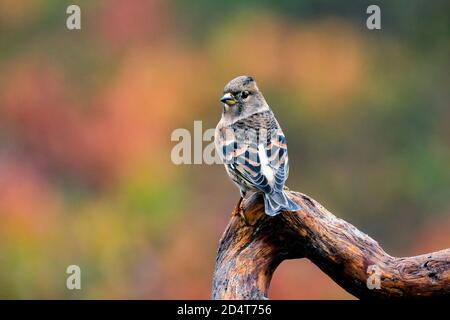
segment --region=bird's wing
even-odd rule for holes
[[[274,189],[278,191],[282,191],[284,184],[287,179],[289,170],[288,157],[286,139],[282,130],[278,127],[276,131],[272,135],[270,140],[267,145],[266,150],[270,166],[274,169]]]
[[[217,149],[221,158],[224,163],[231,178],[239,185],[252,189],[257,189],[265,192],[270,193],[272,189],[271,185],[267,177],[263,174],[257,144],[253,137],[254,133],[247,132],[238,128],[222,128],[219,133],[219,137],[217,145]]]
[[[223,143],[219,143],[225,164],[236,182],[245,184],[251,188],[255,188],[266,193],[270,193],[273,191],[282,191],[284,183],[287,177],[287,154],[286,143],[284,135],[272,114],[269,110],[268,112],[260,113],[236,122],[228,133],[226,139],[220,139]]]

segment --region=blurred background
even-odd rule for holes
[[[219,98],[226,83],[239,74],[254,76],[286,132],[290,151],[290,188],[310,195],[334,213],[373,237],[392,255],[414,255],[450,247],[450,108],[449,104],[450,8],[449,1],[375,1],[381,8],[382,31],[370,31],[366,27],[368,1],[335,2],[330,0],[286,1],[215,1],[111,0],[107,1],[1,0],[0,5],[0,298],[125,299],[184,299],[209,298],[216,248],[240,194],[220,165],[175,165],[171,160],[171,132],[180,127],[193,132],[194,119],[203,121],[203,130],[215,127],[221,115]],[[269,296],[274,299],[353,299],[309,261],[284,261],[274,274]],[[73,263],[82,269],[82,290],[66,290],[66,268]],[[81,31],[66,30],[67,5],[78,4],[81,8]]]

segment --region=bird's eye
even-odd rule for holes
[[[242,99],[246,99],[250,94],[250,92],[248,91],[244,91],[241,93],[241,97]]]

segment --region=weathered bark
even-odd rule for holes
[[[381,248],[377,242],[342,219],[337,218],[316,201],[305,195],[295,192],[290,192],[293,199],[302,206],[302,210],[295,212],[287,212],[274,217],[265,216],[262,199],[258,196],[251,197],[243,202],[247,225],[239,215],[233,216],[221,240],[217,255],[213,279],[212,299],[267,299],[267,293],[272,275],[277,266],[286,259],[308,258],[345,290],[359,298],[381,299],[385,298],[450,297],[450,249],[412,257],[400,258],[390,256]],[[377,276],[372,276],[369,282],[376,286],[368,286],[368,278],[372,275],[375,270],[379,275],[379,289],[372,280]]]

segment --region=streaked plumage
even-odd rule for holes
[[[221,100],[224,104],[222,118],[217,126],[215,140],[217,150],[220,154],[230,178],[237,184],[243,198],[247,191],[261,192],[264,197],[266,213],[272,216],[284,211],[296,211],[300,207],[288,197],[283,190],[284,184],[288,176],[289,166],[286,139],[273,113],[260,92],[253,78],[246,76],[241,76],[232,80],[225,86],[224,95]]]

